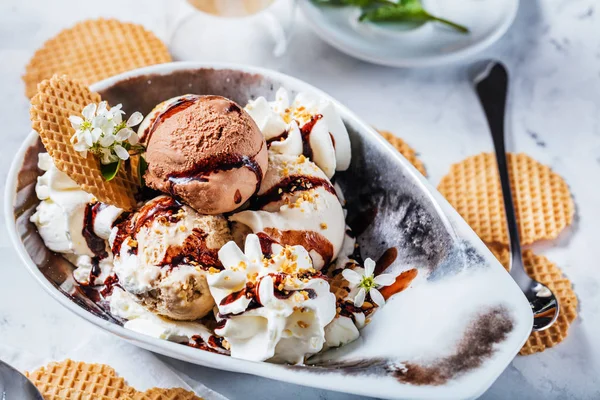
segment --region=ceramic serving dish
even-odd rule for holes
[[[153,338],[127,330],[83,294],[73,290],[72,266],[61,257],[47,250],[29,218],[37,204],[34,187],[40,172],[36,167],[38,153],[44,151],[36,133],[30,133],[13,162],[6,185],[6,219],[11,238],[24,263],[45,290],[62,305],[88,321],[141,347],[178,359],[214,368],[257,375],[303,385],[351,393],[394,399],[475,398],[486,390],[511,361],[525,341],[532,327],[532,315],[527,301],[511,278],[469,227],[426,179],[372,129],[345,107],[310,85],[277,72],[243,66],[172,63],[132,71],[92,85],[111,104],[122,103],[125,110],[148,113],[155,104],[174,96],[187,93],[224,95],[242,104],[258,96],[272,98],[281,85],[294,94],[300,91],[312,92],[331,100],[336,104],[351,136],[352,160],[350,170],[336,174],[336,181],[344,190],[349,212],[349,223],[358,234],[362,256],[377,259],[389,248],[396,248],[398,256],[388,270],[397,271],[411,267],[418,268],[418,276],[407,290],[393,297],[362,332],[360,339],[350,345],[315,356],[304,367],[245,361]]]

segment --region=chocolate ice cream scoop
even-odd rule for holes
[[[257,191],[265,175],[268,163],[267,147],[262,134],[251,117],[232,100],[219,96],[184,95],[166,101],[160,104],[146,117],[139,130],[140,139],[147,146],[146,157],[148,169],[144,177],[148,186],[180,199],[202,214],[220,214],[237,209]]]

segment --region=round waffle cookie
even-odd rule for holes
[[[26,95],[31,98],[35,95],[38,83],[51,77],[55,74],[66,74],[85,83],[90,84],[115,75],[137,68],[172,61],[171,57],[165,44],[152,33],[140,25],[122,22],[112,19],[96,19],[83,21],[68,29],[62,31],[43,45],[34,55],[27,66],[23,78],[26,88]]]
[[[127,210],[133,209],[137,203],[135,197],[140,186],[136,167],[137,157],[132,158],[130,162],[124,162],[116,176],[113,180],[107,181],[103,178],[100,169],[99,161],[90,151],[85,158],[74,149],[70,141],[74,131],[68,119],[70,115],[80,115],[83,108],[90,103],[97,103],[101,101],[100,95],[90,92],[86,85],[65,76],[55,76],[40,83],[38,92],[31,101],[30,115],[33,129],[39,133],[44,146],[52,158],[57,168],[63,172],[80,185],[83,190],[93,195],[100,201]]]
[[[554,293],[558,300],[560,308],[559,316],[555,323],[549,328],[543,331],[537,332],[532,332],[527,341],[519,353],[521,355],[528,355],[543,351],[547,348],[552,347],[563,341],[567,336],[569,327],[577,315],[577,309],[578,301],[570,282],[556,265],[543,256],[535,255],[531,250],[525,250],[523,253],[524,262],[527,273],[535,280],[544,284]]]
[[[152,388],[144,392],[138,392],[133,396],[133,400],[203,400],[192,392],[186,390],[182,388],[172,388],[168,389],[160,388]]]
[[[504,246],[492,245],[488,245],[488,248],[503,266],[507,272],[510,272],[510,252],[508,248]]]
[[[181,388],[152,388],[144,392],[139,392],[132,387],[128,386],[124,379],[118,376],[112,367],[102,364],[89,364],[82,362],[76,362],[68,359],[61,362],[52,362],[32,372],[25,373],[28,379],[35,385],[46,400],[158,400],[203,400],[192,392]]]
[[[526,245],[542,239],[555,239],[565,227],[572,223],[574,212],[574,205],[568,186],[565,181],[548,167],[541,164],[525,154],[516,154],[508,153],[508,162],[521,242]],[[450,172],[441,180],[438,189],[474,230],[482,240],[488,243],[507,245],[508,240],[502,194],[495,156],[490,153],[483,153],[468,158],[452,166]]]
[[[421,160],[417,156],[416,151],[407,144],[401,139],[389,131],[377,130],[392,146],[396,148],[398,152],[402,154],[415,168],[425,176],[427,175],[425,168]]]
[[[125,399],[130,400],[137,391],[127,385],[123,378],[117,376],[115,370],[107,365],[97,364],[89,364],[67,360],[60,362],[53,362],[32,372],[25,373],[28,379],[35,385],[46,400],[96,399],[101,400],[114,400]]]

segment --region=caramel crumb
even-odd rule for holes
[[[321,223],[320,225],[321,229],[326,230],[328,227],[326,223]]]
[[[298,321],[297,324],[299,327],[304,329],[309,327],[310,325],[302,321]]]
[[[221,271],[213,267],[210,267],[208,270],[209,273],[212,274],[216,274],[221,272]]]

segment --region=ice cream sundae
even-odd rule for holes
[[[70,118],[74,132],[71,144],[82,159],[101,168],[109,186],[114,176],[133,176],[138,170],[141,186],[132,209],[122,210],[83,190],[53,152],[39,154],[39,167],[43,172],[35,188],[40,202],[31,218],[48,249],[61,254],[74,265],[73,278],[76,284],[98,293],[94,300],[128,329],[148,335],[247,360],[297,364],[326,349],[341,346],[358,338],[361,330],[400,285],[396,276],[384,273],[371,259],[362,260],[352,232],[347,226],[342,189],[334,181],[335,173],[348,169],[351,160],[350,137],[334,103],[303,92],[291,100],[288,91],[279,88],[273,101],[260,96],[243,107],[224,97],[189,94],[166,100],[155,107],[134,132],[132,128],[141,118],[137,115],[122,123],[120,105],[92,104]]]

